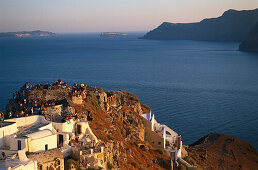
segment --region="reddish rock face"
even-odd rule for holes
[[[255,147],[243,141],[231,136],[223,134],[213,133],[200,139],[196,142],[187,148],[188,154],[195,160],[199,167],[206,169],[257,169],[258,165],[258,153]]]

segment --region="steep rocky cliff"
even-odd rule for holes
[[[239,49],[241,51],[247,51],[254,52],[258,52],[258,21],[256,25],[248,35],[246,39],[240,44]]]
[[[144,140],[144,133],[145,129],[142,120],[141,113],[147,113],[150,111],[149,107],[140,103],[137,97],[129,92],[121,91],[108,91],[108,92],[96,95],[92,93],[87,96],[82,105],[75,105],[76,112],[84,112],[86,109],[90,114],[91,120],[89,123],[92,130],[97,137],[103,144],[105,147],[105,160],[110,167],[124,169],[170,169],[171,167],[170,157],[166,154],[164,150],[156,149]]]
[[[223,15],[217,18],[204,19],[200,22],[192,23],[170,23],[166,22],[162,23],[159,27],[149,32],[141,38],[143,39],[172,40],[195,40],[230,41],[242,41],[258,21],[258,9],[253,10],[246,10],[242,11],[230,10],[226,11]]]

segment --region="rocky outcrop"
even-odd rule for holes
[[[243,141],[231,136],[223,134],[213,133],[203,137],[193,144],[186,148],[189,156],[185,159],[192,159],[192,162],[196,163],[198,167],[202,167],[204,169],[256,169],[258,166],[258,153],[255,147]]]
[[[241,41],[245,39],[250,31],[255,25],[258,21],[258,9],[253,10],[246,10],[242,11],[230,10],[226,11],[223,15],[217,18],[204,19],[200,22],[194,23],[171,23],[165,22],[155,29],[149,32],[141,38],[143,39],[166,40],[191,40],[226,41]]]
[[[248,35],[246,39],[240,44],[239,49],[241,51],[257,52],[258,52],[258,21],[256,25]]]
[[[122,169],[138,169],[142,168],[163,169],[170,169],[171,165],[170,157],[165,152],[152,147],[148,142],[144,141],[145,137],[145,128],[143,124],[141,114],[144,112],[149,111],[147,106],[142,104],[134,94],[124,91],[109,91],[95,94],[99,101],[97,104],[101,106],[101,110],[97,109],[96,103],[86,99],[81,106],[76,106],[76,112],[87,110],[91,114],[92,119],[89,124],[93,132],[99,140],[105,147],[104,151],[104,155],[107,167],[110,167]]]
[[[133,108],[134,112],[139,113],[137,114],[142,115],[143,112],[142,107],[143,105],[145,113],[149,113],[148,107],[145,105],[141,104],[136,96],[131,93],[124,91],[106,91],[108,92],[103,92],[98,94],[97,97],[99,99],[100,105],[103,110],[109,111],[113,108],[116,108],[125,104],[130,105],[131,108]]]

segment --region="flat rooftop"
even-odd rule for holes
[[[8,126],[16,122],[12,122],[0,121],[0,128],[3,127]]]
[[[39,127],[40,128],[49,124],[50,123],[37,123],[39,124],[35,124],[27,126],[23,126],[18,128],[18,132],[16,134],[18,138],[22,138],[27,136],[26,135],[39,131]]]
[[[25,165],[29,163],[30,162],[32,161],[30,160],[25,162],[21,161],[20,160],[16,158],[17,159],[2,160],[0,162],[0,170],[8,170],[8,166],[9,167],[13,168],[19,165]]]

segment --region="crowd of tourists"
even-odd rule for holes
[[[13,100],[15,104],[13,108],[9,108],[9,110],[6,110],[7,112],[6,118],[16,118],[30,116],[36,114],[41,115],[45,114],[43,112],[46,107],[56,106],[55,105],[56,101],[54,100],[50,100],[44,103],[40,100],[28,100],[25,95],[27,90],[33,90],[52,89],[59,89],[72,88],[67,84],[60,79],[53,84],[47,83],[44,85],[40,84],[36,85],[32,85],[27,82],[23,86],[20,91],[16,91],[13,95]]]
[[[72,88],[72,96],[81,97],[84,99],[86,96],[87,92],[86,88],[88,86],[83,84],[77,85],[79,84],[74,84]]]
[[[35,115],[42,115],[46,117],[45,112],[47,108],[47,107],[51,107],[55,106],[58,101],[54,100],[43,101],[38,99],[36,100],[29,100],[26,95],[27,95],[26,91],[28,90],[47,89],[62,89],[69,88],[71,91],[70,95],[78,97],[82,97],[82,99],[86,98],[87,90],[87,85],[85,84],[74,84],[71,89],[71,87],[66,83],[59,79],[59,80],[52,84],[48,83],[44,85],[39,84],[37,85],[32,85],[27,82],[24,85],[20,90],[21,91],[16,91],[13,95],[13,103],[10,107],[6,109],[6,114],[0,111],[0,116],[2,121],[5,118],[10,118],[8,119],[24,117]],[[79,116],[76,112],[71,114],[67,114],[63,119],[63,120],[68,121],[70,121],[70,119],[75,119]],[[97,88],[89,87],[91,92],[93,89],[95,93],[96,90],[97,92]]]
[[[72,113],[65,115],[63,119],[63,121],[65,121],[69,123],[70,123],[70,120],[73,119],[75,121],[77,118],[77,113]]]
[[[30,100],[28,102],[26,98],[17,98],[18,101],[15,106],[17,107],[7,108],[10,110],[7,110],[7,118],[11,119],[12,118],[26,117],[34,115],[34,114],[41,115],[43,114],[44,105],[43,104],[41,101],[33,100],[34,101]]]
[[[52,84],[48,83],[47,83],[44,85],[40,84],[36,85],[32,85],[27,82],[25,83],[24,88],[27,90],[38,90],[49,89],[47,90],[52,89],[61,89],[70,88],[70,86],[65,82],[63,82],[60,78],[59,80]]]

